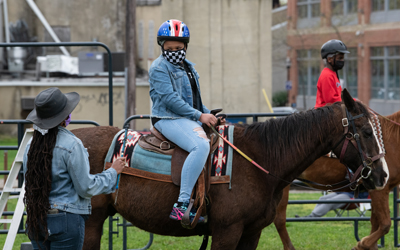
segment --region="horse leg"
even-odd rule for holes
[[[229,250],[236,249],[243,232],[243,226],[238,224],[235,224],[228,227],[220,226],[219,224],[218,226],[213,228],[212,233],[212,239],[211,250]]]
[[[259,231],[259,232],[253,235],[242,235],[242,237],[241,237],[237,247],[236,246],[236,250],[255,250],[257,247],[262,231]]]
[[[278,205],[277,210],[276,216],[274,222],[274,224],[278,232],[282,242],[284,249],[285,250],[295,250],[295,249],[290,239],[286,226],[286,212],[289,196],[290,185],[288,185],[283,191],[282,199],[280,201]]]
[[[371,249],[376,250],[378,249],[377,244],[378,240],[383,236],[389,232],[391,225],[390,213],[389,208],[389,192],[387,188],[383,190],[379,191],[370,191],[372,212],[371,215],[371,222],[372,226],[370,235],[363,238],[361,240],[353,250],[360,250]]]
[[[107,196],[103,195],[99,195],[92,198],[92,203],[93,207],[92,212],[85,224],[85,236],[83,250],[99,250],[100,248],[102,232],[104,222],[109,215],[115,214],[115,210],[113,211],[108,211],[113,208],[107,204]],[[110,207],[108,210],[107,207]]]

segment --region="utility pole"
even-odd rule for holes
[[[134,115],[136,112],[136,0],[127,0],[126,3],[126,54],[125,56],[126,68],[125,72],[127,73],[125,77],[127,77],[126,84],[126,91],[127,91],[125,103],[126,113],[127,117]],[[130,128],[134,130],[135,128],[135,120],[132,120],[130,124]]]

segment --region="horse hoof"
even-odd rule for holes
[[[362,239],[360,242],[358,242],[357,246],[353,247],[352,250],[375,250],[375,249],[374,247],[370,248],[366,248],[362,246],[361,241],[362,243]]]

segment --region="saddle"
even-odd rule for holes
[[[171,182],[180,187],[182,168],[188,154],[187,152],[166,138],[156,129],[153,126],[150,130],[151,134],[142,135],[137,144],[144,149],[150,151],[166,155],[171,155],[171,176],[162,175],[132,168],[126,168],[123,173],[149,179],[166,182]],[[193,229],[196,225],[200,215],[205,216],[207,215],[206,203],[209,204],[208,192],[211,184],[229,183],[229,176],[211,176],[211,154],[215,151],[218,146],[218,136],[210,128],[205,125],[202,125],[210,142],[210,152],[207,159],[206,164],[201,173],[192,192],[190,202],[187,211],[183,217],[181,222],[182,226],[189,229]],[[198,212],[192,222],[190,224],[189,214],[192,206],[196,207]],[[222,109],[212,110],[211,113],[215,114],[221,111]],[[106,163],[106,169],[110,167],[112,163]]]
[[[171,175],[172,181],[175,185],[180,186],[181,178],[181,173],[184,162],[189,153],[182,149],[166,138],[156,129],[153,126],[150,130],[151,134],[141,136],[138,142],[139,146],[140,146],[144,149],[158,153],[172,156],[171,161]],[[207,135],[210,140],[210,151],[209,155],[211,155],[215,150],[218,146],[218,139],[216,134],[212,133]],[[205,168],[207,173],[210,171],[211,163],[210,159],[208,159]]]

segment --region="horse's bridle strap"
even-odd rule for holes
[[[346,108],[344,104],[342,103],[341,105],[343,118],[342,119],[342,125],[344,129],[343,135],[344,134],[345,136],[348,132],[348,129],[349,123],[346,113]]]

